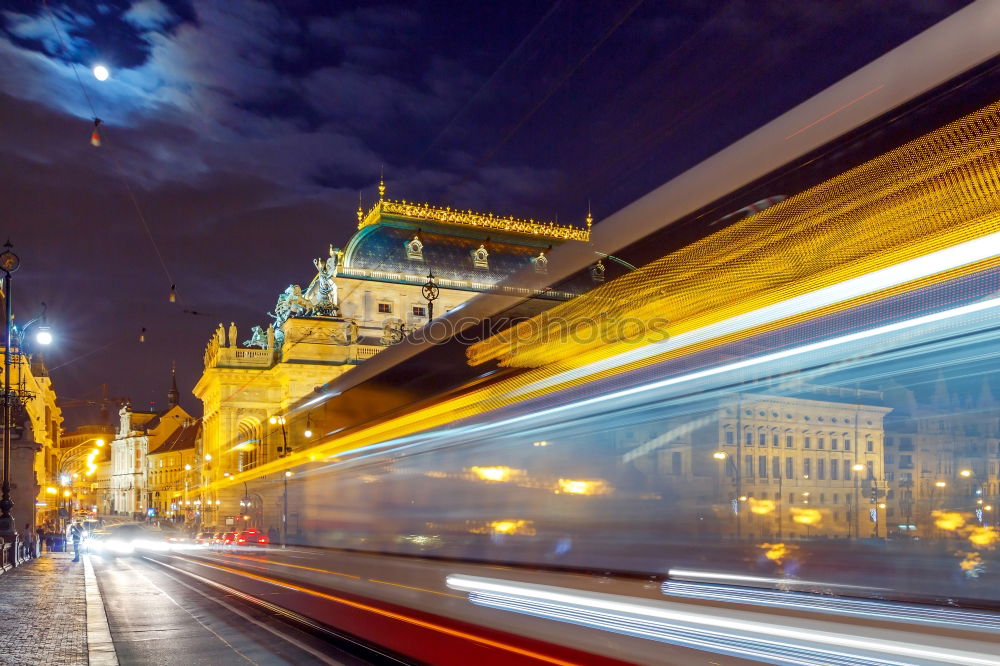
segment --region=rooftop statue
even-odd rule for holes
[[[257,347],[261,349],[268,349],[268,335],[261,326],[252,326],[251,338],[242,343],[244,347]]]
[[[309,314],[313,311],[313,306],[312,302],[305,298],[299,285],[289,285],[278,297],[273,314],[269,313],[275,320],[275,329],[279,328],[289,317],[295,317]]]
[[[330,245],[329,250],[329,256],[325,261],[321,258],[317,258],[312,261],[318,272],[315,283],[311,286],[308,295],[313,305],[313,309],[316,314],[330,316],[335,316],[339,314],[339,305],[337,287],[335,280],[339,267],[339,253]]]

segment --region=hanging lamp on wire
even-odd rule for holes
[[[176,285],[172,283],[169,298],[169,303],[175,303],[177,299],[176,289]]]
[[[144,343],[146,340],[146,328],[144,327],[140,330],[139,341],[140,343]]]
[[[102,122],[100,118],[95,117],[93,122],[94,126],[90,139],[92,146],[97,147],[101,146],[101,137],[100,133],[99,128]]]

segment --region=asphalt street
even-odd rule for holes
[[[138,557],[105,557],[91,556],[119,664],[213,666],[257,664],[264,666],[287,664],[341,664],[353,666],[367,663],[263,610],[185,576]]]

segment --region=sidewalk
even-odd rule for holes
[[[45,553],[39,558],[28,562],[0,576],[0,647],[0,663],[13,666],[34,666],[41,663],[50,666],[85,666],[89,662],[88,651],[87,608],[84,568],[84,562],[72,562],[72,553]]]

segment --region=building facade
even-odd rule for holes
[[[111,443],[110,514],[132,516],[136,518],[148,517],[150,508],[148,455],[159,448],[170,436],[192,418],[178,403],[179,396],[175,379],[168,394],[168,408],[160,412],[133,411],[128,403],[119,410],[119,427]]]
[[[588,214],[586,224],[576,227],[384,199],[384,183],[379,185],[380,200],[367,212],[357,210],[358,230],[342,250],[329,244],[313,263],[313,277],[305,289],[291,284],[278,297],[269,326],[256,326],[242,336],[235,323],[220,324],[205,349],[204,372],[193,392],[204,404],[202,484],[207,488],[233,473],[243,472],[310,444],[310,428],[293,432],[270,420],[298,400],[421,327],[480,293],[513,289],[499,284],[518,270],[548,271],[547,251],[562,243],[587,242],[592,221]],[[226,491],[214,490],[199,499],[220,507],[230,524],[239,516],[264,528],[277,525],[282,483],[277,479]],[[549,291],[539,297],[543,300],[567,300],[580,292]],[[590,279],[603,280],[603,268],[597,260]]]

